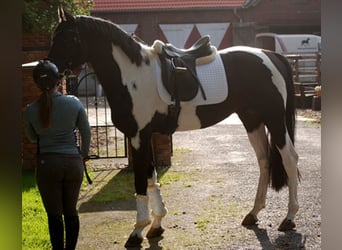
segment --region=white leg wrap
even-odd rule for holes
[[[154,183],[154,185],[148,186],[147,190],[147,194],[151,205],[152,211],[152,215],[155,217],[163,217],[167,214],[167,210],[163,201],[160,191],[160,184],[158,183]]]
[[[135,228],[143,228],[150,224],[151,222],[149,214],[148,201],[148,197],[143,195],[136,195],[137,216],[136,221]]]

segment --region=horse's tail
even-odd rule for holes
[[[286,58],[278,54],[277,55],[280,60],[281,60],[285,67],[285,70],[283,76],[286,83],[286,87],[287,97],[285,111],[285,119],[286,127],[289,137],[294,145],[295,139],[295,102],[294,85],[293,80],[292,69],[289,63]],[[279,191],[288,184],[288,177],[284,167],[280,153],[276,146],[274,142],[271,137],[270,150],[270,178],[271,186],[274,190]]]
[[[295,95],[293,78],[293,74],[292,69],[289,63],[285,57],[280,57],[284,60],[284,63],[287,69],[287,72],[285,80],[286,82],[286,89],[287,93],[286,108],[285,113],[286,111],[286,125],[287,131],[291,140],[294,146],[295,140],[295,126],[296,122],[295,115]]]

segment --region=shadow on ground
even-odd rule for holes
[[[124,211],[135,210],[136,208],[134,193],[135,193],[134,182],[134,174],[132,169],[128,167],[120,170],[102,171],[95,173],[95,177],[93,179],[93,184],[85,191],[79,196],[84,197],[88,196],[91,198],[83,202],[81,200],[81,204],[78,210],[81,213],[92,212],[115,211]],[[160,178],[166,173],[169,168],[167,167],[158,168],[158,178]]]
[[[262,228],[261,228],[257,225],[253,225],[255,226],[248,227],[248,229],[252,230],[255,234],[257,238],[260,243],[260,246],[265,250],[270,249],[268,250],[277,249],[286,249],[290,250],[291,249],[302,250],[306,249],[305,246],[305,235],[303,238],[303,235],[295,230],[293,230],[287,231],[277,237],[274,242],[271,241],[266,229]]]

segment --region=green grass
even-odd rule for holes
[[[133,194],[135,193],[134,184],[134,175],[133,171],[122,170],[117,174],[110,180],[108,182],[105,186],[91,198],[90,202],[98,203],[102,203],[120,201],[126,201],[134,198]],[[180,181],[187,181],[191,178],[182,172],[167,171],[168,169],[164,169],[160,168],[158,171],[158,177],[159,181],[162,185],[169,184]],[[189,184],[183,184],[190,188],[192,186]]]
[[[117,175],[116,173],[115,177],[110,180],[109,181],[104,187],[91,198],[90,202],[98,203],[102,203],[120,201],[128,200],[134,198],[133,193],[134,195],[134,178],[133,171],[122,170]]]
[[[205,229],[207,226],[207,225],[210,221],[207,219],[197,219],[195,223],[197,228],[201,229],[201,228]]]
[[[178,154],[184,154],[189,153],[192,151],[190,149],[186,148],[175,148],[174,147],[173,152],[175,155]]]
[[[159,182],[162,184],[169,184],[182,180],[184,178],[184,174],[182,173],[177,172],[173,172],[169,171],[171,172],[167,172],[162,176],[160,177]]]
[[[43,206],[41,198],[35,181],[34,172],[24,172],[22,180],[22,249],[28,250],[39,249],[51,249],[48,230],[47,218],[45,210]]]

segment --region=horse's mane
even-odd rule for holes
[[[77,15],[76,20],[77,26],[81,34],[88,34],[95,39],[103,39],[113,43],[121,48],[134,64],[135,63],[139,66],[142,62],[143,58],[141,54],[141,48],[140,44],[135,41],[127,32],[122,29],[117,25],[109,21],[100,18],[81,15]]]

